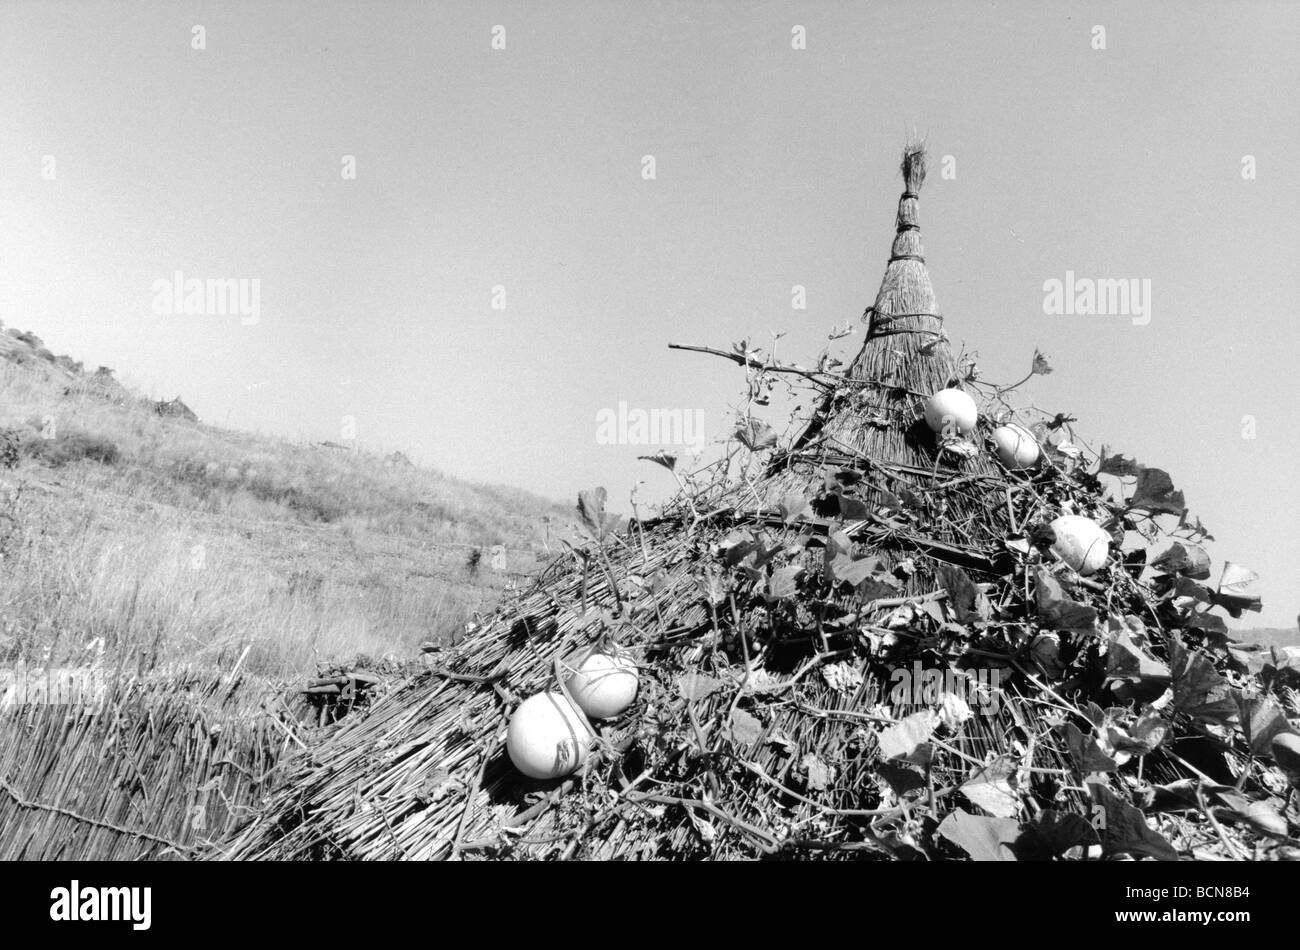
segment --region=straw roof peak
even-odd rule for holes
[[[915,193],[919,193],[926,177],[927,165],[927,152],[924,144],[919,142],[913,142],[905,145],[901,165],[901,171],[907,191]]]
[[[919,222],[919,192],[926,178],[927,152],[923,143],[912,141],[904,147],[900,167],[904,188],[899,198],[891,252],[876,298],[864,315],[869,325],[864,343],[849,368],[847,376],[872,385],[850,388],[851,399],[837,395],[827,399],[796,446],[804,447],[819,439],[847,445],[881,459],[920,465],[932,465],[938,444],[914,425],[919,415],[918,395],[927,395],[947,387],[959,376],[957,363],[949,346],[925,259]]]

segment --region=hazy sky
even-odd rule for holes
[[[619,406],[700,410],[716,432],[742,388],[740,370],[704,356],[668,352],[668,341],[718,345],[786,330],[779,353],[812,361],[834,325],[857,319],[876,293],[891,240],[900,146],[910,128],[927,135],[935,168],[922,196],[921,218],[932,278],[954,342],[978,350],[985,379],[1018,380],[1040,347],[1057,369],[1025,387],[1035,405],[1079,416],[1079,434],[1167,469],[1218,540],[1212,555],[1245,563],[1264,574],[1266,612],[1248,622],[1290,626],[1300,608],[1296,330],[1300,236],[1300,6],[1293,3],[1170,4],[916,3],[65,3],[5,1],[0,18],[0,320],[39,333],[53,350],[101,365],[158,396],[182,395],[206,421],[312,439],[339,439],[346,415],[367,447],[397,449],[461,477],[521,485],[558,498],[603,483],[621,509],[637,478],[662,495],[671,476],[635,457],[648,447],[597,444],[596,413]],[[1151,280],[1152,318],[1044,315],[1044,281],[1078,276]],[[180,270],[188,277],[260,280],[260,317],[155,315],[153,283]],[[807,287],[807,310],[791,309],[791,286]],[[806,49],[791,49],[794,26],[806,28]],[[943,155],[952,156],[955,178],[936,174]],[[194,25],[204,27],[206,49],[192,49]],[[505,287],[505,310],[492,309],[495,286]],[[644,155],[655,156],[655,179],[643,178]]]

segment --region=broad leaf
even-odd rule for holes
[[[1292,728],[1283,711],[1269,695],[1249,695],[1241,690],[1232,690],[1231,694],[1238,707],[1240,728],[1252,753],[1257,756],[1269,756],[1272,740],[1280,733],[1289,732]]]
[[[1100,782],[1089,782],[1094,804],[1105,816],[1099,831],[1104,855],[1123,854],[1147,856],[1160,860],[1173,861],[1179,860],[1177,852],[1162,835],[1150,827],[1141,811],[1125,802]]]
[[[768,581],[768,596],[773,599],[790,599],[796,596],[798,589],[797,581],[804,568],[798,565],[781,568],[773,572]]]
[[[839,505],[839,518],[846,520],[868,520],[871,515],[871,511],[867,504],[858,498],[841,493],[837,496]]]
[[[750,416],[741,423],[735,434],[738,439],[750,450],[756,452],[774,447],[777,443],[777,433],[766,423]]]
[[[1097,618],[1096,610],[1090,606],[1075,601],[1066,594],[1062,585],[1048,572],[1041,570],[1036,574],[1036,602],[1038,613],[1044,624],[1056,629],[1092,632]]]
[[[1211,574],[1211,560],[1209,555],[1200,545],[1175,543],[1151,562],[1152,567],[1167,573],[1176,573],[1195,579],[1207,579]]]
[[[1178,636],[1172,636],[1169,642],[1170,665],[1173,682],[1173,711],[1184,713],[1198,720],[1217,723],[1227,723],[1235,720],[1238,714],[1237,704],[1230,693],[1227,681],[1215,670],[1212,662],[1202,654],[1189,651]]]
[[[959,567],[943,564],[938,567],[938,580],[948,594],[948,604],[953,610],[958,622],[964,624],[981,619],[975,607],[979,591],[975,584],[966,572]]]
[[[1246,825],[1259,832],[1275,836],[1286,836],[1288,831],[1287,822],[1278,812],[1263,801],[1252,801],[1234,789],[1222,791],[1218,796],[1223,803],[1222,807],[1213,809],[1214,816],[1219,819]]]
[[[753,535],[743,535],[735,532],[720,543],[720,552],[725,566],[732,567],[739,563],[755,551],[759,549],[760,545]]]
[[[795,494],[784,496],[778,505],[778,509],[785,524],[792,524],[807,508],[810,501],[807,497]]]
[[[603,486],[580,492],[577,509],[583,525],[596,540],[603,540],[618,519],[606,513],[605,508],[607,493]]]
[[[1158,468],[1139,467],[1137,483],[1133,496],[1129,500],[1129,506],[1155,513],[1165,513],[1181,515],[1186,509],[1183,493],[1175,489],[1168,473]]]
[[[1075,846],[1088,847],[1100,843],[1097,832],[1083,816],[1074,812],[1060,811],[1050,808],[1043,811],[1037,820],[1026,825],[1024,830],[1028,843],[1050,856],[1059,856]]]
[[[1015,761],[1009,756],[1000,756],[961,786],[961,792],[967,799],[987,813],[999,818],[1013,818],[1019,813],[1021,805],[1019,796],[1012,784],[1016,770]]]
[[[965,851],[974,861],[1017,861],[1014,847],[1020,836],[1019,822],[1011,819],[976,816],[957,808],[938,827],[938,833]]]
[[[1107,668],[1106,675],[1108,680],[1121,680],[1136,683],[1148,683],[1163,690],[1170,680],[1170,672],[1167,666],[1150,655],[1134,641],[1129,630],[1111,630],[1112,641],[1107,651]]]
[[[1061,723],[1054,730],[1063,738],[1070,753],[1076,769],[1079,773],[1086,775],[1096,772],[1104,772],[1115,771],[1118,767],[1117,763],[1103,752],[1092,737],[1086,735],[1072,723]]]

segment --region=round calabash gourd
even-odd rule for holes
[[[1050,549],[1080,575],[1091,575],[1104,566],[1109,557],[1110,534],[1095,521],[1079,515],[1062,515],[1051,522],[1050,527],[1056,538]]]
[[[637,693],[639,682],[636,666],[627,655],[595,652],[588,656],[566,682],[567,689],[580,708],[592,719],[608,719],[619,715],[631,705]]]
[[[1038,442],[1029,430],[1015,423],[1008,423],[994,429],[991,436],[998,457],[1007,468],[1013,470],[1022,470],[1031,468],[1036,465],[1040,457],[1040,448]]]
[[[924,410],[924,414],[927,425],[937,434],[950,433],[968,434],[975,429],[978,418],[978,410],[974,401],[969,395],[960,389],[949,388],[940,390],[927,399]]]
[[[534,779],[554,779],[570,774],[582,765],[588,755],[594,735],[583,714],[560,692],[545,692],[534,695],[521,703],[511,718],[507,733],[507,752],[514,766],[523,774]]]

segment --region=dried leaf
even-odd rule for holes
[[[661,451],[652,455],[638,456],[639,459],[651,461],[664,467],[670,471],[674,470],[677,463],[677,457],[664,451]]]
[[[815,754],[810,752],[805,755],[801,762],[803,768],[806,774],[806,789],[820,791],[827,789],[834,780],[835,770],[824,762]]]
[[[939,723],[939,717],[932,711],[926,710],[911,715],[881,731],[878,738],[881,756],[886,759],[901,759],[924,765],[930,758],[932,751],[928,743]]]
[[[757,452],[774,447],[777,443],[777,434],[769,425],[762,421],[753,417],[748,417],[737,429],[735,435],[750,451]]]
[[[1107,456],[1103,447],[1098,474],[1107,474],[1119,477],[1137,476],[1140,467],[1135,459],[1119,454],[1112,456]]]
[[[1231,562],[1226,562],[1220,581],[1215,602],[1229,611],[1232,616],[1239,617],[1242,609],[1258,612],[1262,609],[1260,578],[1254,571]]]
[[[726,588],[723,580],[715,570],[711,570],[696,579],[696,588],[707,601],[715,606],[726,599]]]
[[[842,694],[847,695],[855,693],[864,681],[862,674],[848,662],[843,661],[827,665],[822,668],[822,675],[827,684],[833,689]]]
[[[955,693],[945,692],[941,698],[938,711],[942,722],[947,729],[955,730],[963,723],[975,716],[969,705],[963,697]]]
[[[958,438],[943,441],[941,445],[941,451],[960,459],[971,459],[979,454],[979,448],[973,443],[965,439]]]
[[[678,690],[688,701],[701,701],[725,686],[724,681],[696,672],[689,672],[679,677],[677,682]]]
[[[1047,446],[1052,453],[1068,459],[1079,459],[1082,455],[1082,450],[1068,439],[1048,441]]]
[[[757,741],[762,736],[763,730],[762,722],[751,714],[738,708],[733,710],[730,719],[730,728],[733,741],[740,746],[747,746]]]

